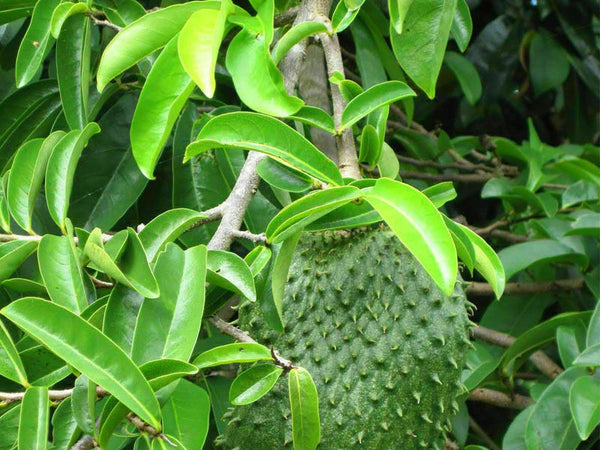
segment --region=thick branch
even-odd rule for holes
[[[504,294],[509,295],[528,294],[561,291],[569,291],[582,289],[586,286],[583,278],[575,278],[540,282],[521,282],[507,283],[505,287]],[[476,296],[489,296],[494,295],[493,289],[488,283],[478,282],[473,282],[467,287],[466,294]]]
[[[468,400],[486,403],[494,406],[512,409],[523,410],[535,402],[529,397],[516,394],[512,397],[498,391],[484,388],[477,388],[469,395]]]

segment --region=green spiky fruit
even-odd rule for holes
[[[255,306],[247,304],[240,308],[240,324],[259,342],[277,348],[284,357],[309,370],[318,390],[322,438],[318,449],[401,449],[434,448],[442,446],[445,432],[449,430],[449,419],[457,408],[455,399],[460,390],[459,380],[469,342],[468,331],[470,324],[465,307],[465,296],[459,282],[451,296],[444,295],[416,260],[387,228],[377,230],[307,234],[302,237],[291,265],[284,303],[285,334],[279,334],[269,330],[257,313]],[[247,449],[275,449],[292,447],[291,420],[286,381],[280,380],[270,393],[254,404],[234,409],[228,413],[229,427],[220,441],[226,448]]]

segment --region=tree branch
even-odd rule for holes
[[[505,286],[504,295],[510,295],[541,293],[561,291],[569,291],[582,289],[586,286],[583,278],[574,278],[572,279],[564,279],[541,282],[521,282],[507,283]],[[489,296],[494,295],[493,289],[488,283],[478,282],[472,282],[466,289],[467,295],[478,296]]]
[[[477,388],[469,395],[468,400],[480,402],[504,408],[523,410],[535,402],[529,397],[516,394],[512,397],[509,396],[501,392],[495,390],[482,388]]]
[[[61,401],[71,396],[73,392],[73,389],[65,389],[63,390],[49,390],[48,392],[50,400],[57,401]],[[22,401],[22,400],[26,392],[0,392],[0,401],[11,402]],[[99,397],[103,397],[111,394],[101,387],[97,385],[96,392]]]

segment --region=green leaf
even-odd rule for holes
[[[218,250],[208,250],[207,273],[207,282],[224,288],[241,295],[251,301],[256,301],[256,290],[252,273],[246,262],[235,253]]]
[[[388,6],[390,17],[390,21],[392,26],[398,34],[402,34],[403,30],[403,25],[409,9],[414,1],[412,0],[388,0]]]
[[[90,82],[91,25],[89,18],[83,15],[78,15],[66,19],[56,45],[56,67],[61,98],[66,121],[72,130],[84,128],[88,122],[88,97]],[[74,7],[78,5],[87,5],[78,2]]]
[[[27,389],[23,398],[21,406],[18,440],[18,446],[21,449],[36,450],[46,450],[48,442],[47,442],[49,418],[49,403],[48,388],[35,386]]]
[[[566,232],[564,236],[579,235],[587,235],[594,236],[600,238],[600,214],[596,213],[590,214],[585,214],[578,217],[571,225],[572,229]]]
[[[267,44],[263,35],[257,35],[243,28],[230,43],[226,56],[226,67],[231,75],[237,93],[242,101],[250,108],[258,112],[280,117],[287,117],[297,112],[305,103],[297,97],[288,95],[285,89],[282,75],[277,68],[269,53]]]
[[[454,15],[457,0],[420,0],[412,5],[408,12],[404,21],[404,33],[398,34],[392,26],[390,32],[393,50],[399,63],[408,76],[432,99],[435,95],[436,83],[443,59]]]
[[[565,313],[557,315],[546,321],[528,330],[518,337],[505,352],[502,358],[502,367],[506,368],[518,358],[529,353],[545,344],[554,340],[556,336],[556,331],[559,326],[577,325],[581,321],[587,322],[590,316],[590,312],[576,312],[572,313]]]
[[[252,150],[264,153],[281,163],[306,173],[320,180],[333,185],[343,185],[342,177],[336,165],[322,153],[310,142],[294,130],[275,118],[249,112],[235,112],[217,116],[211,119],[202,129],[198,136],[198,140],[190,144],[186,150],[186,160],[211,148],[222,147],[247,150]]]
[[[147,56],[166,45],[182,28],[192,14],[200,9],[219,9],[219,2],[213,1],[193,1],[183,4],[176,4],[147,14],[136,20],[120,31],[114,39],[110,41],[101,58],[97,73],[97,79],[98,91],[102,91],[109,81]]]
[[[560,357],[564,367],[567,368],[574,364],[572,363],[584,349],[585,345],[586,328],[583,322],[578,323],[567,326],[559,326],[556,331],[556,339]]]
[[[339,131],[349,127],[367,115],[380,107],[408,97],[416,96],[413,90],[407,85],[400,81],[387,81],[376,85],[359,94],[349,101],[342,114]]]
[[[162,150],[181,111],[194,88],[194,83],[181,65],[177,51],[177,37],[174,37],[166,46],[154,64],[142,89],[132,122],[130,132],[132,151],[139,168],[148,179],[154,179],[154,170]]]
[[[216,347],[204,352],[195,358],[193,362],[199,369],[203,369],[220,365],[240,363],[246,363],[264,360],[272,361],[273,359],[271,352],[267,347],[257,343],[234,343]]]
[[[455,75],[464,94],[468,102],[472,105],[476,104],[480,98],[482,93],[482,84],[475,66],[465,57],[458,53],[449,51],[445,53],[444,62]]]
[[[585,268],[588,263],[588,259],[586,255],[581,253],[577,253],[574,249],[554,240],[544,239],[516,244],[502,249],[498,254],[504,268],[507,280],[517,273],[527,268],[535,263],[540,263],[561,262],[572,263]]]
[[[282,242],[294,234],[299,232],[307,225],[335,209],[362,196],[362,192],[357,188],[353,186],[344,186],[342,187],[336,187],[314,192],[299,199],[282,209],[271,221],[267,227],[266,234],[268,242],[275,243]]]
[[[457,194],[452,182],[442,182],[427,188],[421,192],[429,198],[436,208],[440,208],[446,203],[456,198]]]
[[[24,367],[18,352],[10,336],[9,332],[2,321],[0,319],[0,375],[24,386],[27,387],[29,384],[27,380],[27,374]]]
[[[497,298],[500,299],[503,293],[505,287],[505,283],[508,278],[505,274],[505,269],[499,257],[491,247],[478,235],[468,228],[459,224],[456,224],[468,238],[473,246],[475,253],[475,263],[474,267],[486,280],[492,287]]]
[[[544,32],[539,33],[535,33],[531,40],[529,50],[529,67],[531,80],[536,98],[537,97],[548,91],[561,86],[566,80],[570,71],[570,66],[566,51],[560,45]]]
[[[283,305],[284,293],[287,282],[287,278],[289,270],[294,254],[295,249],[302,233],[299,232],[282,242],[279,248],[275,247],[274,252],[274,259],[272,267],[266,282],[267,288],[261,299],[261,306],[265,319],[270,327],[281,333],[284,331],[283,316]]]
[[[11,219],[6,196],[6,193],[10,171],[7,171],[2,178],[0,176],[0,227],[4,232],[9,233],[11,232]]]
[[[393,149],[384,141],[382,144],[382,148],[378,166],[380,172],[382,177],[394,179],[398,176],[399,170],[399,162]]]
[[[55,8],[62,0],[47,0],[42,2],[37,2],[33,12],[32,18],[26,33],[22,40],[18,51],[15,68],[16,84],[18,89],[24,86],[31,81],[38,71],[49,48],[54,41],[50,33],[51,16]]]
[[[583,180],[594,184],[596,187],[600,187],[600,168],[589,161],[575,157],[566,157],[563,159],[548,166],[562,174],[566,174],[572,177],[578,181]]]
[[[41,275],[51,300],[76,314],[79,314],[89,306],[84,278],[88,276],[81,267],[78,255],[71,239],[65,236],[44,235],[40,242],[38,250],[38,262]]]
[[[160,411],[158,403],[148,383],[140,371],[121,349],[97,329],[66,309],[45,300],[36,298],[24,298],[13,302],[0,312],[34,338],[96,383],[110,392],[142,419],[160,431]]]
[[[600,302],[597,301],[592,317],[588,325],[588,329],[586,338],[586,342],[587,348],[597,344],[600,344]]]
[[[381,147],[378,133],[374,126],[367,124],[362,131],[360,142],[359,161],[367,163],[370,167],[374,167],[378,162],[381,155]]]
[[[595,367],[600,366],[600,344],[595,344],[588,347],[579,354],[577,358],[573,361],[573,365],[579,365],[584,366]]]
[[[290,192],[305,192],[310,189],[313,185],[312,179],[303,173],[281,164],[270,158],[266,158],[260,162],[257,168],[257,172],[261,178],[271,185],[283,190]]]
[[[87,125],[83,130],[74,130],[66,134],[55,146],[49,159],[46,171],[45,190],[48,209],[52,218],[59,227],[64,231],[65,229],[65,221],[68,212],[76,167],[81,154],[89,139],[94,135],[100,132],[100,128],[96,123],[92,122]]]
[[[352,10],[348,9],[347,5],[343,1],[339,1],[334,11],[331,19],[332,23],[332,31],[335,33],[340,33],[350,26],[353,22],[361,10],[357,8]]]
[[[35,234],[32,228],[32,218],[37,198],[40,192],[44,177],[48,160],[55,145],[66,133],[57,130],[45,139],[36,139],[26,142],[17,152],[13,161],[12,167],[8,175],[7,198],[8,207],[15,221],[22,228],[31,234]]]
[[[135,231],[130,228],[127,231],[127,238],[126,245],[121,255],[115,260],[111,257],[102,244],[100,230],[96,229],[91,233],[84,247],[84,253],[89,257],[91,261],[105,273],[119,282],[134,289],[146,298],[157,298],[159,295],[159,289],[158,284],[149,266],[145,252],[140,240]]]
[[[575,380],[570,389],[569,398],[570,407],[577,430],[581,439],[584,440],[588,439],[596,428],[600,423],[600,379],[592,376],[584,376]]]
[[[106,306],[102,328],[103,333],[119,346],[127,353],[130,354],[137,320],[137,316],[144,300],[144,297],[136,291],[122,284],[117,284],[112,290],[108,299]]]
[[[335,130],[333,119],[327,112],[317,107],[309,106],[304,106],[288,118],[297,121],[316,127],[334,134]]]
[[[272,364],[260,364],[254,366],[238,375],[231,385],[229,393],[229,400],[234,405],[246,405],[254,402],[261,398],[269,392],[275,384],[284,370]]]
[[[461,377],[461,381],[469,392],[475,389],[482,382],[496,369],[499,364],[499,359],[490,354],[485,347],[476,342],[475,344],[475,348],[468,350],[466,357],[466,369],[463,370]]]
[[[94,435],[95,425],[95,419],[96,385],[90,381],[85,375],[81,375],[76,379],[71,399],[72,411],[79,428],[84,432],[88,434]]]
[[[139,238],[145,250],[149,262],[155,261],[159,254],[164,250],[168,243],[173,242],[196,222],[207,215],[190,209],[179,208],[167,211],[156,217],[143,228],[139,233]]]
[[[164,424],[165,432],[177,438],[186,449],[202,448],[204,444],[209,430],[210,416],[210,398],[204,389],[186,380],[182,380],[177,387],[163,408]]]
[[[468,4],[466,0],[457,0],[456,8],[455,10],[450,32],[457,44],[461,52],[465,52],[471,38],[473,29],[473,24]]]
[[[249,266],[253,276],[256,277],[266,266],[269,262],[272,255],[272,251],[267,247],[261,245],[256,247],[243,259]]]
[[[206,261],[206,247],[201,245],[184,251],[174,244],[170,244],[158,258],[154,272],[161,292],[159,298],[143,301],[138,315],[132,347],[132,359],[139,364],[156,359],[171,358],[187,361],[192,354],[201,326],[205,295]],[[158,322],[161,326],[157,327]]]
[[[52,14],[50,25],[51,34],[56,39],[58,39],[64,24],[67,19],[74,15],[85,13],[89,11],[89,6],[84,2],[75,3],[71,2],[65,2],[57,5]]]
[[[71,409],[71,399],[68,398],[60,402],[60,403],[54,412],[51,422],[52,426],[52,448],[55,450],[68,450],[75,444],[81,432],[78,428]]]
[[[580,441],[569,406],[569,392],[574,381],[587,374],[584,368],[573,367],[560,374],[544,391],[533,407],[526,429],[526,440],[528,449],[536,448],[559,450],[575,449]]]
[[[281,60],[293,46],[312,35],[320,33],[324,33],[328,32],[326,25],[321,22],[311,21],[305,21],[294,26],[279,39],[273,49],[272,53],[272,57],[275,64],[279,64]]]
[[[178,52],[181,63],[184,69],[207,97],[212,99],[215,89],[215,69],[220,46],[225,29],[226,20],[230,7],[228,2],[222,1],[219,9],[202,9],[194,13],[188,20],[179,34],[178,41]]]
[[[11,274],[37,249],[38,243],[34,241],[12,241],[0,245],[0,282],[10,277]]]
[[[401,241],[422,265],[442,291],[449,294],[453,291],[458,270],[456,250],[451,236],[439,212],[427,197],[411,186],[390,179],[382,178],[376,182],[375,186],[367,190],[364,197],[375,208]]]
[[[292,423],[293,445],[295,450],[313,450],[317,448],[321,437],[318,398],[318,394],[311,376],[307,370],[303,368],[293,368],[289,374],[289,395],[292,419]]]
[[[476,259],[475,247],[469,237],[458,224],[444,215],[443,216],[445,223],[449,230],[456,248],[458,257],[466,266],[471,274],[471,276],[475,267]]]

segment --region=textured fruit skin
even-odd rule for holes
[[[291,265],[284,303],[285,334],[279,334],[268,329],[252,304],[244,304],[240,310],[240,325],[258,341],[273,347],[292,362],[309,370],[318,390],[322,438],[318,449],[411,449],[441,447],[452,416],[458,406],[454,400],[460,389],[459,379],[468,346],[469,321],[462,286],[457,282],[453,295],[445,296],[424,270],[390,230],[381,228],[365,231],[316,233],[303,235]],[[291,421],[286,380],[280,379],[272,392],[250,406],[237,407],[228,413],[230,423],[226,432],[218,441],[226,448],[251,449],[291,448]]]

